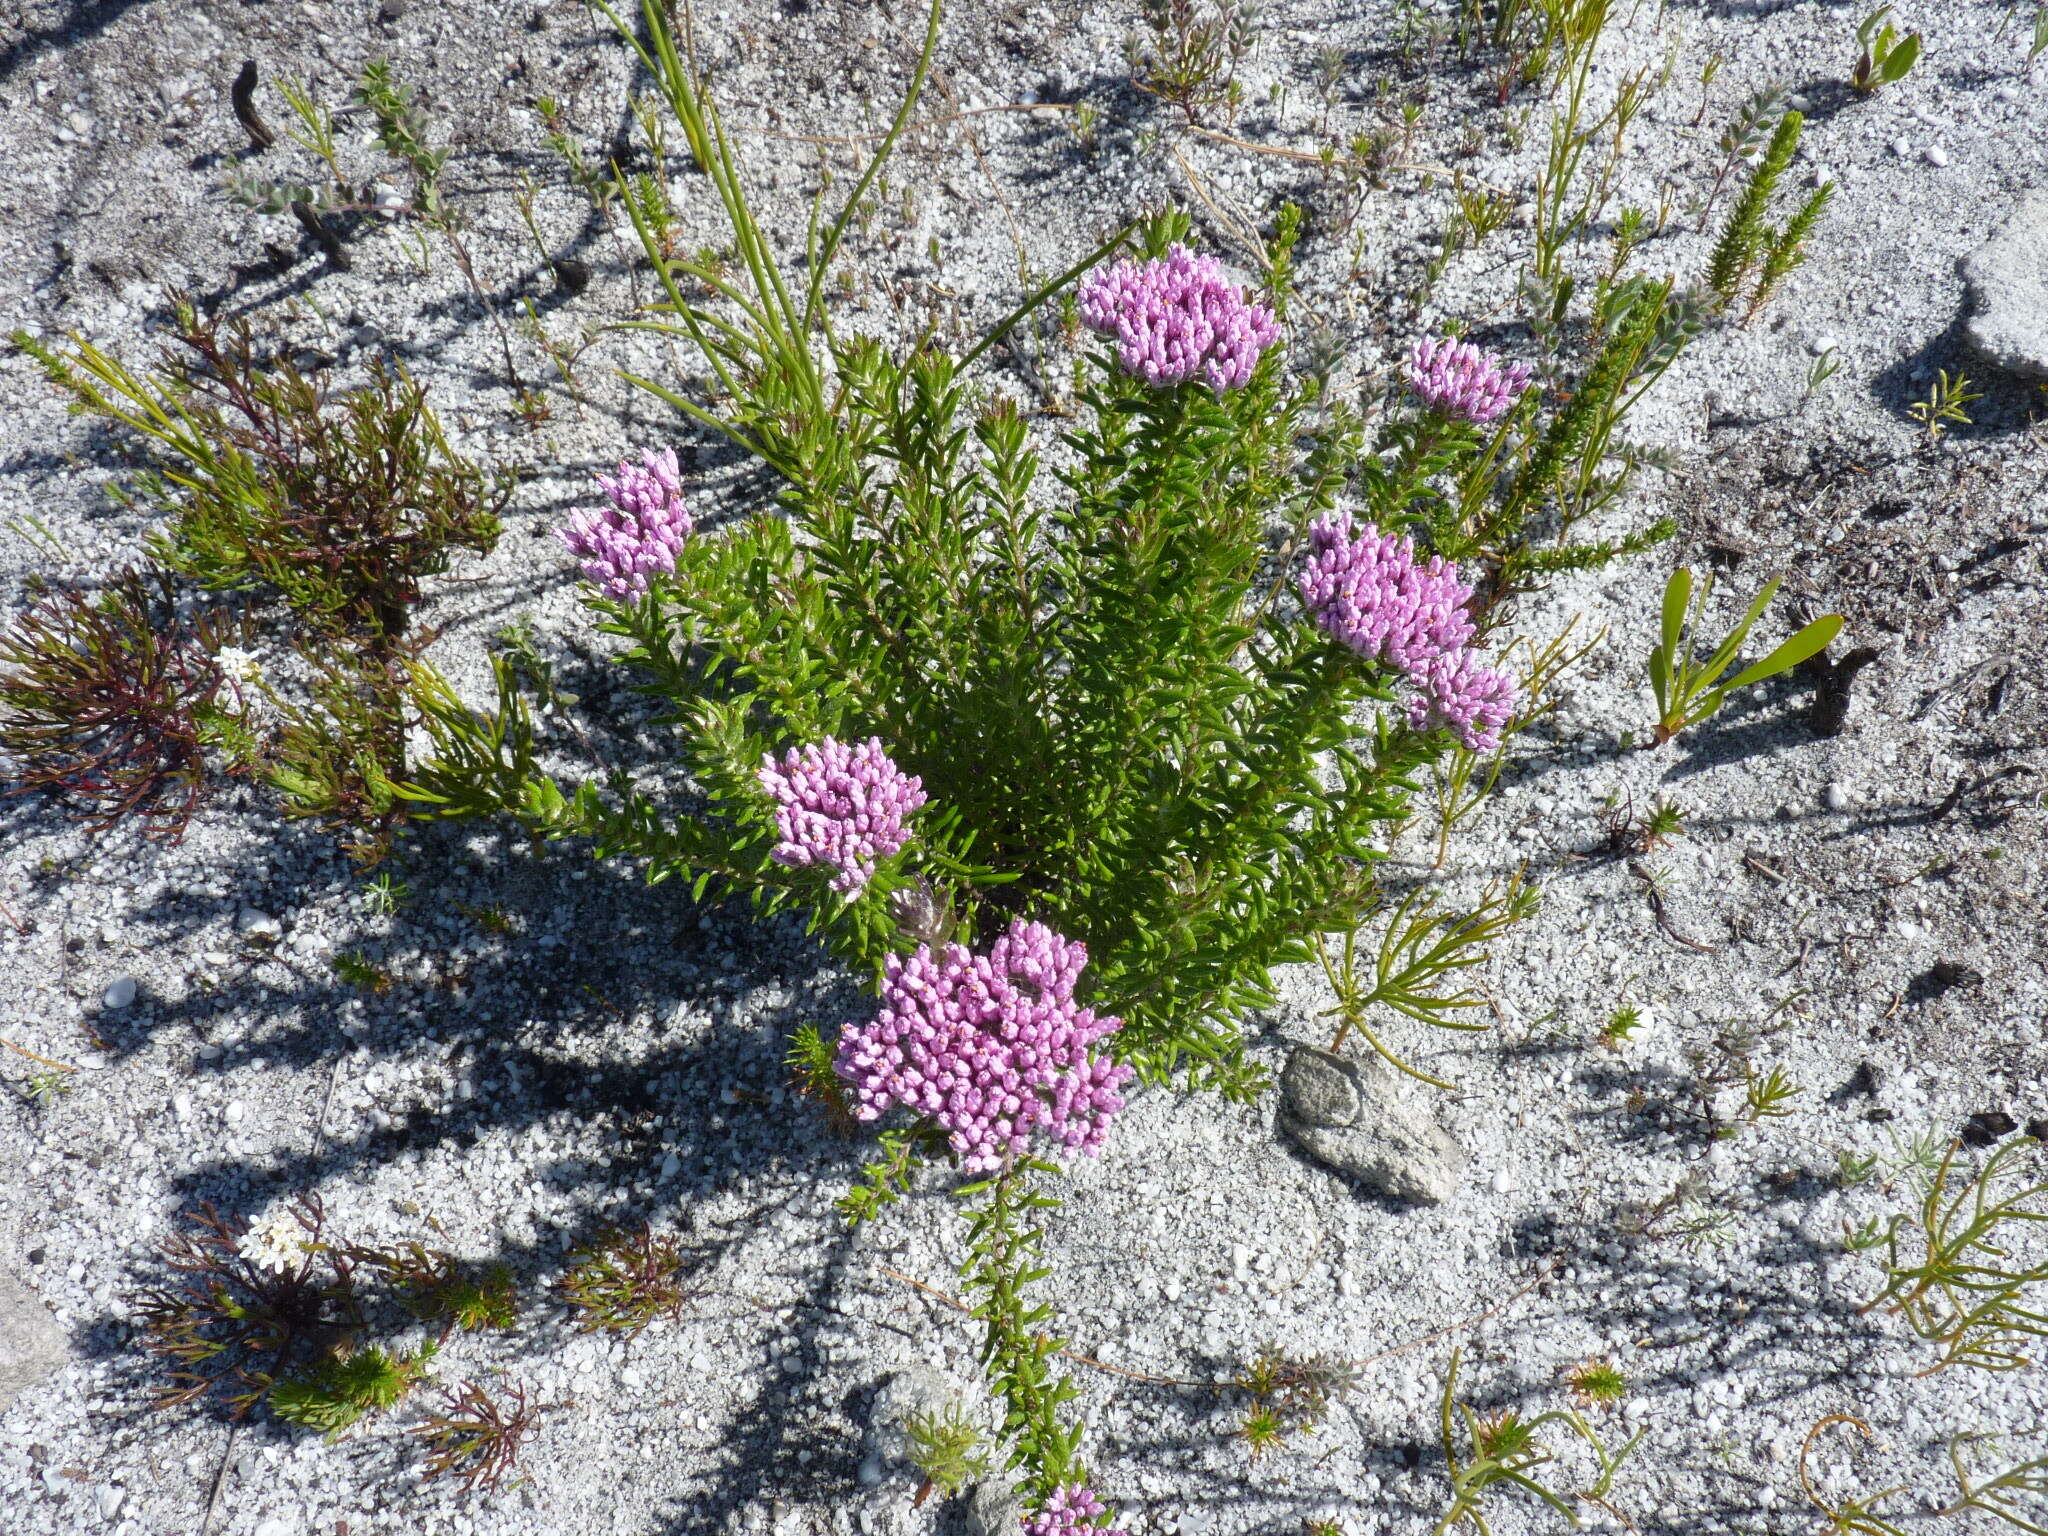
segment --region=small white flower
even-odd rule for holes
[[[281,1211],[252,1226],[238,1239],[237,1248],[242,1257],[260,1268],[282,1274],[296,1267],[304,1250],[304,1230],[290,1211]]]
[[[214,660],[224,675],[236,684],[257,684],[263,679],[259,661],[254,653],[237,647],[226,646],[215,653]]]

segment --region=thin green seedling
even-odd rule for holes
[[[1995,1372],[2017,1369],[2032,1362],[2030,1339],[2048,1339],[2048,1315],[2033,1298],[2033,1289],[2048,1283],[2048,1257],[2029,1263],[2011,1258],[2011,1243],[2031,1230],[2048,1230],[2048,1180],[2033,1182],[2010,1171],[2014,1159],[2031,1158],[2041,1144],[2023,1135],[1996,1150],[1969,1182],[1951,1192],[1950,1181],[1961,1142],[1954,1141],[1924,1189],[1918,1215],[1895,1214],[1885,1232],[1887,1283],[1860,1311],[1867,1313],[1880,1307],[1900,1314],[1919,1337],[1941,1348],[1937,1361],[1916,1374],[1924,1377],[1960,1364]],[[1908,1233],[1917,1234],[1918,1257],[1908,1258]]]
[[[1914,31],[1901,38],[1888,18],[1893,7],[1888,4],[1881,6],[1864,19],[1857,29],[1858,56],[1851,70],[1850,87],[1860,95],[1873,94],[1883,86],[1896,83],[1905,77],[1918,61],[1922,47],[1922,35]]]
[[[1964,1448],[1995,1443],[2007,1437],[1993,1432],[1977,1431],[1954,1434],[1947,1443],[1947,1454],[1961,1493],[1956,1503],[1936,1512],[1936,1518],[1958,1516],[1973,1511],[1987,1514],[2032,1536],[2048,1536],[2048,1453],[2012,1465],[1980,1482],[1965,1461]]]
[[[1872,1434],[1866,1423],[1850,1415],[1836,1414],[1819,1419],[1809,1430],[1802,1445],[1798,1466],[1799,1479],[1805,1496],[1827,1521],[1826,1536],[1907,1536],[1897,1526],[1876,1512],[1880,1503],[1905,1491],[1903,1485],[1860,1496],[1837,1505],[1826,1499],[1811,1477],[1808,1464],[1815,1442],[1826,1429],[1837,1424],[1853,1425],[1866,1439]]]
[[[1808,370],[1801,402],[1817,393],[1840,370],[1841,364],[1838,348],[1830,347],[1823,351]]]
[[[1596,1043],[1617,1054],[1644,1024],[1641,1008],[1631,1005],[1621,1005],[1612,1010],[1596,1036]]]
[[[1388,914],[1374,957],[1370,986],[1358,974],[1359,927],[1344,932],[1341,963],[1331,957],[1330,935],[1315,935],[1315,950],[1338,1001],[1319,1016],[1339,1020],[1330,1048],[1340,1052],[1348,1035],[1355,1030],[1387,1063],[1408,1076],[1451,1092],[1455,1085],[1425,1073],[1395,1054],[1366,1020],[1375,1005],[1437,1028],[1482,1032],[1491,1026],[1465,1017],[1468,1012],[1486,1007],[1486,998],[1468,989],[1448,990],[1442,981],[1490,959],[1489,944],[1535,912],[1541,895],[1518,871],[1503,885],[1490,885],[1472,910],[1462,914],[1441,910],[1426,885],[1413,888]]]
[[[1484,1536],[1492,1536],[1485,1514],[1485,1501],[1497,1491],[1516,1490],[1540,1500],[1575,1529],[1580,1523],[1573,1503],[1590,1502],[1619,1517],[1608,1500],[1617,1473],[1647,1435],[1647,1428],[1641,1428],[1614,1452],[1575,1410],[1553,1409],[1526,1420],[1510,1410],[1486,1419],[1455,1397],[1462,1348],[1451,1355],[1440,1403],[1441,1442],[1452,1501],[1431,1535],[1439,1536],[1466,1522]],[[1542,1430],[1558,1425],[1586,1443],[1599,1463],[1599,1477],[1591,1488],[1563,1496],[1537,1479],[1534,1473],[1557,1458],[1537,1437]],[[1467,1450],[1460,1454],[1457,1432],[1462,1418]]]
[[[1983,397],[1981,392],[1970,390],[1968,377],[1959,372],[1952,379],[1946,369],[1940,369],[1934,386],[1925,400],[1912,403],[1908,408],[1909,413],[1924,426],[1929,442],[1938,441],[1952,423],[1971,425],[1973,420],[1961,407]]]
[[[1759,90],[1746,99],[1734,118],[1716,140],[1720,158],[1714,181],[1704,202],[1697,230],[1703,234],[1708,226],[1712,211],[1727,180],[1737,165],[1760,156],[1768,140],[1773,124],[1781,122],[1788,93],[1784,87],[1773,85]]]
[[[348,185],[340,166],[332,113],[314,98],[303,82],[285,76],[277,84],[299,125],[296,129],[288,126],[285,133],[295,142],[318,156],[327,166],[340,200],[349,200]]]
[[[1833,1181],[1838,1188],[1845,1189],[1856,1188],[1872,1180],[1876,1175],[1880,1162],[1880,1154],[1873,1152],[1863,1153],[1847,1148],[1839,1149]]]
[[[1774,1066],[1767,1072],[1759,1074],[1746,1060],[1743,1064],[1745,1097],[1743,1110],[1736,1119],[1716,1127],[1717,1138],[1729,1139],[1767,1119],[1785,1118],[1792,1113],[1791,1099],[1806,1091],[1792,1081],[1781,1066]]]
[[[1662,746],[1686,729],[1714,715],[1729,694],[1788,671],[1825,649],[1842,627],[1842,615],[1828,613],[1805,626],[1761,660],[1722,682],[1754,625],[1776,594],[1781,579],[1773,577],[1755,598],[1737,626],[1704,662],[1694,661],[1693,628],[1705,612],[1711,596],[1712,578],[1703,584],[1695,613],[1692,572],[1679,566],[1667,582],[1662,603],[1660,644],[1649,654],[1648,670],[1659,713],[1652,744]]]
[[[2032,38],[2026,58],[2026,71],[2030,74],[2036,59],[2044,52],[2048,52],[2048,3],[2036,7],[2032,23]]]

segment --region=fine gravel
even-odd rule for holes
[[[1831,1414],[1805,1470],[1826,1501],[1902,1486],[1885,1506],[1914,1530],[1997,1530],[1984,1515],[1920,1518],[1956,1498],[1943,1443],[1964,1430],[2020,1437],[1975,1454],[1994,1465],[2043,1451],[2045,1368],[1918,1375],[1935,1357],[1895,1316],[1862,1311],[1882,1273],[1842,1235],[1909,1198],[1888,1167],[1844,1189],[1837,1157],[2004,1126],[2048,1131],[2042,791],[2048,787],[2048,444],[2039,425],[2048,357],[1973,350],[1964,261],[2048,190],[2048,94],[2027,67],[2031,6],[1926,0],[1896,18],[1928,33],[1919,67],[1869,99],[1847,90],[1860,8],[1809,3],[1617,5],[1591,86],[1597,112],[1629,78],[1656,85],[1613,165],[1612,205],[1670,211],[1634,269],[1697,279],[1737,173],[1700,230],[1723,131],[1752,92],[1781,85],[1808,114],[1793,190],[1837,184],[1808,261],[1751,322],[1710,326],[1636,410],[1629,431],[1667,456],[1608,519],[1615,533],[1672,514],[1675,544],[1520,600],[1513,633],[1595,643],[1441,860],[1428,821],[1395,843],[1387,880],[1458,904],[1523,871],[1544,903],[1472,976],[1484,1034],[1378,1019],[1382,1037],[1457,1090],[1375,1087],[1454,1137],[1467,1165],[1441,1205],[1400,1204],[1313,1160],[1280,1128],[1277,1092],[1245,1106],[1147,1088],[1063,1180],[1045,1246],[1094,1482],[1136,1533],[1429,1532],[1447,1503],[1435,1403],[1456,1344],[1462,1396],[1487,1412],[1565,1407],[1564,1371],[1605,1357],[1631,1379],[1602,1433],[1647,1432],[1608,1501],[1642,1532],[1811,1532],[1800,1445]],[[389,867],[404,896],[380,903],[328,840],[242,787],[209,804],[180,843],[91,835],[40,795],[9,801],[0,853],[0,1038],[78,1068],[67,1096],[31,1102],[33,1062],[1,1047],[0,1434],[0,1534],[114,1536],[947,1531],[1003,1516],[998,1485],[914,1503],[900,1417],[949,1393],[986,1426],[976,1324],[954,1308],[966,1223],[943,1175],[857,1230],[834,1207],[866,1153],[788,1087],[785,1037],[871,1006],[800,932],[491,827],[428,829]],[[654,296],[623,211],[580,190],[534,104],[546,97],[586,166],[657,169],[633,143],[630,56],[589,11],[566,3],[23,0],[0,39],[0,322],[143,360],[178,290],[345,386],[392,352],[426,385],[459,449],[522,476],[499,549],[437,583],[435,660],[479,701],[489,637],[523,619],[608,751],[658,754],[550,530],[629,449],[676,446],[704,529],[764,505],[761,477],[617,374],[703,384],[651,334],[606,329]],[[970,338],[1136,213],[1171,200],[1237,271],[1285,199],[1308,210],[1291,341],[1370,393],[1413,338],[1457,318],[1490,345],[1532,351],[1514,298],[1552,107],[1430,29],[1445,7],[1279,0],[1260,10],[1235,121],[1203,133],[1129,83],[1134,4],[956,4],[920,118],[852,239],[840,329]],[[449,1343],[441,1378],[523,1386],[545,1408],[515,1483],[492,1495],[421,1483],[412,1405],[336,1444],[258,1416],[148,1406],[164,1368],[133,1348],[133,1291],[167,1278],[157,1247],[199,1200],[253,1219],[310,1190],[349,1239],[423,1242],[511,1265],[528,1298],[518,1331]],[[699,46],[773,236],[794,254],[822,167],[850,187],[848,138],[886,125],[924,29],[916,6],[756,1],[698,8]],[[297,76],[333,107],[375,57],[424,91],[487,310],[443,241],[370,213],[336,216],[351,267],[337,271],[295,224],[229,202],[224,176],[313,180],[273,83]],[[144,519],[109,493],[140,463],[134,442],[66,411],[27,357],[0,359],[0,567],[15,610],[31,579],[89,581],[137,557]],[[1664,749],[1642,751],[1657,598],[1675,562],[1720,574],[1719,626],[1771,575],[1785,578],[1765,639],[1830,610],[1875,658],[1832,694],[1811,675],[1770,680]],[[594,1229],[644,1219],[681,1239],[695,1266],[684,1314],[625,1342],[575,1333],[545,1288]],[[1366,1363],[1321,1431],[1251,1460],[1228,1381],[1265,1344]],[[1785,1116],[1715,1141],[1685,1116],[1693,1052],[1744,1025],[1802,1090]],[[1509,227],[1453,260],[1418,314],[1411,303],[1452,203],[1442,165],[1511,199]],[[1329,1045],[1328,985],[1303,967],[1249,1032],[1276,1080],[1294,1044]],[[1069,346],[1051,325],[997,355],[988,382],[1033,406],[1058,398]],[[708,186],[673,157],[663,164],[686,248],[724,243]],[[1383,186],[1324,173],[1318,149],[1378,128],[1394,135]],[[1684,835],[1640,853],[1609,827],[1663,797],[1683,808]],[[1911,415],[1945,370],[1983,395],[1938,439]],[[227,91],[248,58],[278,147],[252,155]],[[1995,254],[2005,284],[2042,291],[2039,220]],[[403,185],[347,112],[338,121],[347,174]],[[1496,1532],[1557,1528],[1553,1514],[1504,1494]],[[1697,1196],[1643,1235],[1629,1217],[1685,1180]],[[1623,1002],[1648,1022],[1619,1052],[1592,1039]],[[1591,1461],[1556,1439],[1559,1487],[1589,1486]],[[344,952],[390,974],[377,994],[336,976]],[[1604,223],[1571,256],[1589,284],[1605,259]],[[1715,1243],[1680,1241],[1676,1223],[1721,1214]],[[545,391],[547,420],[520,420],[519,390]]]

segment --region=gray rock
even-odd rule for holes
[[[1965,258],[1962,268],[1972,312],[1965,331],[1971,344],[1992,365],[2023,378],[2048,380],[2048,187],[2026,195],[1992,236]]]
[[[21,1391],[51,1375],[65,1364],[70,1355],[65,1334],[41,1299],[6,1272],[0,1270],[0,1413],[6,1410]]]
[[[993,1478],[977,1484],[969,1500],[964,1523],[969,1536],[1013,1536],[1020,1530],[1024,1509],[1022,1497],[1005,1479]]]
[[[876,1487],[894,1475],[914,1473],[909,1461],[910,1444],[907,1427],[911,1418],[923,1414],[939,1414],[962,1397],[958,1386],[949,1376],[925,1364],[910,1364],[890,1374],[877,1393],[863,1441],[863,1458],[857,1474],[865,1486]]]
[[[1313,1158],[1398,1201],[1437,1205],[1453,1194],[1467,1161],[1467,1153],[1444,1129],[1394,1096],[1391,1075],[1375,1061],[1354,1060],[1308,1046],[1296,1046],[1281,1074],[1281,1127]]]

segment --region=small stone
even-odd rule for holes
[[[965,1523],[969,1536],[1014,1536],[1021,1527],[1024,1516],[1023,1500],[1019,1492],[1002,1479],[990,1479],[977,1484],[968,1502]]]
[[[1823,801],[1827,809],[1834,812],[1846,811],[1851,804],[1851,798],[1844,786],[1839,783],[1830,783],[1824,788]]]
[[[274,942],[282,935],[281,925],[277,919],[253,907],[244,906],[239,912],[236,921],[237,931],[246,937],[260,941]]]
[[[1839,350],[1841,344],[1839,337],[1831,333],[1824,333],[1811,339],[1808,344],[1808,349],[1811,355],[1818,357],[1830,352]]]
[[[240,1124],[246,1115],[245,1107],[241,1101],[236,1100],[228,1103],[222,1110],[222,1119],[228,1126],[236,1126]]]
[[[1288,1059],[1282,1085],[1290,1112],[1306,1125],[1327,1128],[1343,1128],[1355,1124],[1362,1106],[1359,1091],[1347,1061],[1328,1053],[1298,1050]]]
[[[1491,1191],[1496,1195],[1504,1196],[1516,1192],[1517,1184],[1512,1174],[1504,1169],[1495,1173],[1490,1182]]]
[[[1901,938],[1911,942],[1916,942],[1925,937],[1926,931],[1921,923],[1907,918],[1896,925],[1896,931]]]
[[[1311,1157],[1400,1202],[1437,1205],[1453,1193],[1468,1158],[1463,1148],[1443,1129],[1396,1098],[1390,1073],[1373,1061],[1355,1061],[1309,1046],[1296,1046],[1282,1072],[1280,1125]],[[1344,1078],[1348,1096],[1331,1081],[1332,1076]],[[1334,1125],[1331,1119],[1348,1111],[1350,1118]]]
[[[1961,1131],[1961,1139],[1968,1145],[1979,1148],[1989,1147],[2019,1128],[2016,1120],[2002,1109],[1975,1113],[1968,1116]]]
[[[194,1102],[190,1094],[182,1091],[172,1095],[171,1106],[174,1114],[181,1120],[189,1118],[194,1108]]]
[[[1923,151],[1923,157],[1929,164],[1938,168],[1945,167],[1948,163],[1949,158],[1946,151],[1938,144],[1928,144]]]
[[[1898,158],[1905,159],[1911,155],[1912,147],[1911,139],[1901,136],[1893,141],[1891,147],[1894,153]]]
[[[101,1517],[110,1521],[117,1518],[125,1500],[126,1491],[117,1485],[107,1484],[100,1487],[96,1494],[96,1503]]]
[[[2022,378],[2048,381],[2048,187],[2029,193],[1986,241],[1967,256],[1961,266],[1971,312],[1964,331],[1968,342],[1992,365]]]
[[[139,985],[134,977],[122,976],[114,979],[103,992],[102,1005],[109,1010],[125,1009],[135,1001]]]
[[[65,1334],[41,1298],[14,1279],[10,1273],[0,1269],[0,1413],[4,1413],[20,1392],[53,1374],[65,1364],[70,1354]]]
[[[256,1526],[252,1536],[299,1536],[292,1524],[283,1518],[274,1516],[265,1520]]]

